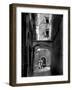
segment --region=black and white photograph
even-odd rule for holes
[[[70,81],[70,7],[51,6],[37,5],[16,4],[15,4],[11,4],[10,7],[10,46],[11,51],[10,52],[10,85],[14,86],[18,86],[36,85],[50,84],[63,83],[69,83]]]
[[[22,29],[21,33],[23,34],[21,36],[22,40],[21,52],[22,54],[22,66],[21,64],[22,72],[22,77],[28,77],[32,76],[30,77],[37,76],[47,76],[58,75],[62,75],[63,73],[63,54],[62,50],[63,48],[62,44],[63,40],[63,15],[54,14],[50,14],[44,13],[46,14],[40,13],[21,13]]]

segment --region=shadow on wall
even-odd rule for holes
[[[63,41],[63,15],[54,15],[53,18],[52,27],[53,31],[52,29],[53,33],[52,31],[52,36],[54,40],[53,45],[52,54],[51,65],[51,69],[52,75],[62,75],[63,73],[63,50],[62,52],[63,45],[62,47]]]

